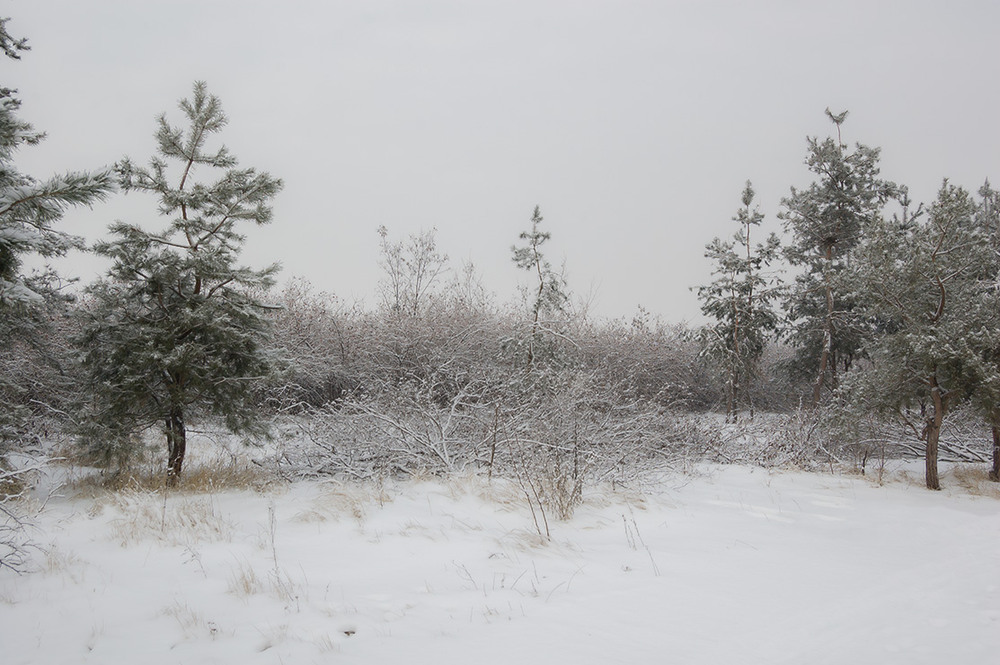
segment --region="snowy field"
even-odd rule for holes
[[[993,664],[1000,658],[1000,499],[980,470],[948,470],[943,493],[924,490],[917,466],[894,470],[883,487],[857,476],[727,467],[698,467],[690,473],[668,475],[638,492],[595,488],[570,522],[550,521],[552,541],[541,539],[518,484],[469,477],[360,486],[310,480],[259,492],[231,490],[213,493],[70,492],[49,502],[34,537],[45,549],[33,574],[0,573],[0,635],[4,665],[80,663],[120,664],[497,663],[762,663],[920,663]]]

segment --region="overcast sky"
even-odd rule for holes
[[[247,264],[283,263],[283,278],[301,277],[347,301],[374,297],[379,277],[377,228],[384,224],[397,239],[435,226],[440,246],[456,266],[471,260],[500,299],[512,299],[522,278],[510,261],[510,247],[540,204],[554,264],[565,262],[571,290],[592,299],[594,314],[631,317],[639,304],[669,321],[698,320],[698,302],[690,287],[707,282],[711,266],[702,253],[713,236],[730,235],[743,183],[753,180],[768,231],[781,229],[775,215],[791,185],[807,186],[806,136],[827,136],[833,128],[822,111],[850,109],[844,140],[882,147],[882,176],[909,186],[914,200],[932,200],[943,177],[975,190],[986,178],[1000,182],[1000,3],[992,1],[806,2],[583,0],[168,0],[0,0],[11,33],[29,38],[32,49],[18,62],[4,60],[0,84],[19,88],[24,118],[49,135],[44,145],[23,150],[16,163],[35,176],[108,165],[126,155],[144,163],[154,152],[155,117],[164,112],[179,122],[176,104],[201,79],[220,97],[231,121],[221,138],[241,161],[285,180],[271,227],[248,229]],[[156,217],[151,202],[120,195],[90,211],[71,211],[61,228],[97,241],[113,218],[142,222]],[[92,260],[76,258],[61,269],[89,281],[101,267]]]

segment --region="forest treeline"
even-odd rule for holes
[[[120,160],[112,169],[37,179],[16,171],[16,152],[43,139],[19,117],[16,90],[0,91],[0,492],[15,497],[22,464],[54,437],[70,438],[86,460],[115,474],[148,453],[151,433],[159,438],[167,485],[180,483],[191,426],[221,428],[256,442],[295,431],[298,443],[281,450],[274,462],[295,474],[339,474],[353,477],[473,469],[516,477],[537,509],[567,516],[590,480],[625,482],[643,469],[704,459],[729,462],[867,465],[878,457],[920,454],[925,458],[927,487],[939,488],[938,457],[978,461],[1000,472],[1000,196],[987,184],[973,192],[945,181],[933,203],[913,204],[904,186],[881,178],[878,149],[842,140],[846,113],[828,113],[832,137],[808,139],[805,165],[812,183],[790,191],[777,214],[784,234],[758,237],[762,219],[751,182],[734,195],[733,236],[706,245],[714,279],[696,289],[709,323],[697,329],[666,323],[641,308],[632,319],[600,320],[589,316],[547,254],[552,239],[537,206],[507,252],[524,276],[522,293],[503,299],[485,292],[473,266],[455,267],[439,251],[433,229],[400,239],[380,228],[381,302],[366,308],[314,290],[302,279],[276,287],[277,267],[249,268],[238,263],[244,235],[271,221],[271,203],[283,184],[266,172],[243,166],[217,139],[227,120],[219,100],[199,82],[180,104],[178,125],[166,113],[157,121],[153,158]],[[107,239],[92,245],[59,229],[58,220],[69,208],[136,191],[152,193],[159,202],[146,221],[112,223]],[[107,275],[73,294],[53,271],[24,273],[21,262],[30,254],[52,257],[85,247],[109,259]],[[0,44],[7,58],[18,60],[29,44],[11,36],[0,21]]]

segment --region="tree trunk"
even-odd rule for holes
[[[819,368],[813,390],[813,395],[812,406],[815,410],[820,404],[823,384],[827,369],[832,341],[832,336],[828,330],[824,332],[824,339],[823,348],[820,359]]]
[[[737,393],[738,387],[735,369],[731,367],[729,376],[726,387],[726,423],[737,423]]]
[[[166,483],[168,487],[176,487],[180,479],[186,448],[186,430],[181,407],[175,407],[166,419],[166,434],[168,450],[168,459]]]
[[[942,397],[940,388],[937,383],[936,377],[931,377],[931,394],[933,402],[933,412],[926,422],[925,479],[927,488],[933,490],[940,490],[938,471],[938,446],[941,427],[944,416],[945,402]]]
[[[740,345],[740,322],[739,310],[737,306],[737,294],[735,290],[731,290],[733,329],[732,343],[733,343],[732,355],[730,359],[727,413],[726,422],[736,424],[737,420],[737,411],[739,384],[739,361],[741,352]],[[734,273],[731,278],[735,282],[736,275]]]
[[[927,488],[933,490],[940,490],[940,486],[938,474],[938,444],[940,429],[938,422],[937,413],[935,412],[934,416],[927,421],[927,431],[925,457],[925,480]]]
[[[540,312],[542,304],[542,297],[544,293],[544,279],[539,259],[536,258],[536,267],[538,272],[539,282],[539,286],[533,311],[533,317],[531,333],[528,350],[528,365],[531,369],[535,357],[534,348],[535,343],[538,332],[540,320]]]
[[[827,311],[824,318],[823,341],[818,373],[814,387],[812,407],[817,409],[820,404],[823,384],[830,360],[833,343],[833,327],[834,303],[832,286],[830,282],[830,267],[832,263],[832,245],[826,248],[826,254],[827,268],[824,275],[824,286]]]
[[[1000,481],[1000,425],[994,425],[992,428],[993,448],[992,467],[989,478],[994,481]]]

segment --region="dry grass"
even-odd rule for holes
[[[551,539],[536,530],[524,529],[514,529],[506,533],[495,542],[505,551],[520,552],[528,552],[551,548],[553,544]]]
[[[267,593],[286,605],[286,609],[299,611],[299,605],[306,595],[304,586],[296,582],[285,572],[274,567],[263,576],[259,575],[251,564],[245,561],[239,562],[231,572],[228,579],[227,592],[244,600],[256,595]]]
[[[247,460],[220,457],[215,459],[187,466],[177,487],[166,488],[166,475],[161,468],[148,467],[110,474],[89,474],[69,484],[69,488],[85,494],[96,491],[170,492],[190,495],[209,494],[229,490],[272,491],[282,485],[282,481],[275,475]]]
[[[990,480],[987,466],[979,463],[946,463],[939,466],[939,477],[942,490],[950,494],[956,495],[975,496],[1000,499],[1000,483]],[[926,488],[923,468],[913,467],[909,469],[887,470],[884,476],[884,481],[878,485],[896,483],[919,488]]]
[[[475,496],[492,507],[508,512],[519,512],[526,509],[527,503],[524,488],[512,479],[495,477],[488,480],[481,475],[471,474],[456,474],[447,477],[444,481],[452,499],[458,500],[465,495]],[[608,482],[598,482],[582,488],[578,502],[572,508],[573,513],[579,508],[598,509],[621,505],[627,505],[635,509],[646,510],[649,498],[641,488],[626,487]],[[556,518],[568,520],[572,518],[572,514],[566,516],[556,513]]]
[[[112,494],[108,501],[121,513],[121,517],[112,520],[111,524],[113,537],[124,547],[150,539],[173,545],[185,545],[195,542],[213,542],[230,540],[235,530],[234,525],[216,511],[212,497],[188,498],[176,497],[139,490],[125,490]]]
[[[174,618],[180,627],[185,639],[195,640],[205,637],[215,639],[219,633],[219,627],[214,621],[208,620],[187,605],[176,599],[173,604],[166,607],[161,611],[162,615]]]
[[[232,460],[224,463],[202,464],[189,469],[183,475],[178,489],[187,493],[210,493],[222,490],[241,489],[259,491],[274,489],[280,482],[277,477],[251,462]],[[160,481],[164,480],[161,476]]]
[[[255,648],[259,652],[263,652],[278,646],[291,638],[291,631],[290,626],[286,623],[275,626],[269,626],[265,630],[261,630],[262,642]]]
[[[518,512],[525,508],[525,497],[523,492],[514,481],[503,478],[495,478],[485,482],[479,477],[466,477],[449,484],[453,498],[458,499],[464,494],[473,494],[481,500],[507,512]]]
[[[384,483],[352,483],[330,482],[320,495],[313,500],[312,507],[297,514],[293,519],[299,522],[313,522],[338,521],[347,515],[361,524],[364,520],[369,506],[383,506],[393,500]]]
[[[77,573],[85,566],[85,562],[75,554],[71,552],[66,552],[54,545],[47,548],[44,553],[44,557],[40,564],[40,571],[45,574],[49,575],[54,574],[65,574],[72,580],[77,583],[83,580],[83,575]]]
[[[985,465],[977,465],[964,464],[955,466],[942,478],[942,485],[954,485],[971,495],[1000,499],[1000,483],[990,480],[988,470]]]
[[[247,445],[237,437],[221,431],[192,431],[188,432],[188,448],[183,473],[177,486],[169,491],[187,494],[200,494],[237,489],[259,491],[273,488],[282,482],[275,470],[257,463],[253,458],[260,450]],[[100,460],[94,460],[73,441],[65,442],[57,449],[60,465],[66,469],[71,481],[65,485],[80,492],[133,490],[158,491],[166,489],[166,457],[161,433],[151,430],[142,435],[125,467],[102,467]]]
[[[339,644],[338,644],[327,634],[321,634],[313,639],[313,643],[319,650],[322,653],[336,652],[340,650]]]
[[[265,585],[252,566],[246,562],[241,562],[230,574],[228,582],[227,591],[232,594],[242,598],[245,598],[262,593],[265,589]]]
[[[34,474],[21,473],[2,457],[0,457],[0,501],[5,501],[22,495],[34,482]]]

